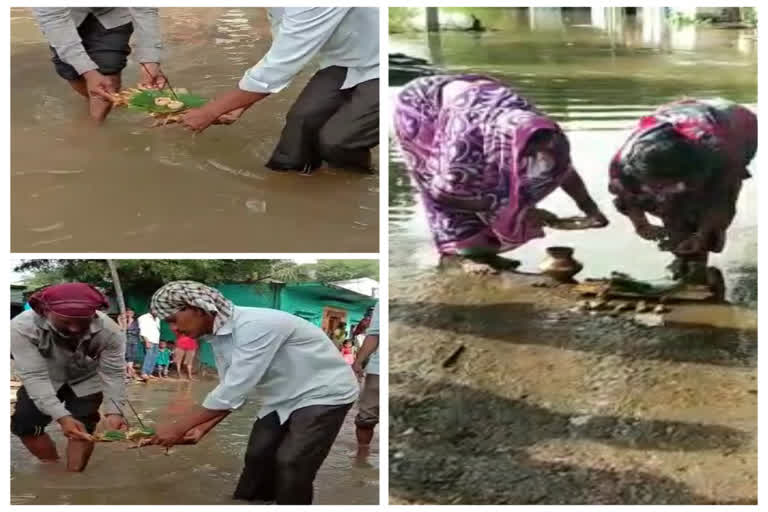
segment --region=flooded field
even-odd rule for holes
[[[85,102],[54,72],[49,49],[29,9],[11,9],[11,179],[12,251],[21,252],[376,252],[378,248],[378,176],[342,169],[321,169],[309,177],[293,173],[275,173],[264,167],[278,139],[285,114],[314,70],[307,69],[286,90],[255,105],[233,126],[214,126],[197,137],[177,126],[152,129],[144,115],[126,110],[114,111],[102,127],[96,128],[88,120]],[[236,86],[245,69],[255,64],[269,48],[271,36],[264,8],[162,8],[160,12],[167,56],[161,67],[174,85],[211,98]],[[137,64],[130,59],[122,78],[124,87],[136,85]]]
[[[198,446],[180,446],[173,448],[168,457],[160,447],[130,449],[120,443],[99,443],[85,472],[76,474],[66,472],[63,464],[41,464],[26,451],[14,435],[11,440],[11,504],[110,505],[201,505],[205,504],[232,505],[245,503],[232,500],[231,496],[242,468],[242,458],[259,404],[250,403],[220,423]],[[315,504],[378,504],[378,450],[365,461],[357,460],[355,456],[354,408],[348,415],[342,430],[315,481]],[[147,423],[156,423],[202,400],[207,392],[215,386],[213,380],[195,383],[168,381],[154,384],[131,384],[128,397]],[[60,455],[64,453],[65,442],[55,425],[48,428],[59,447]],[[129,416],[128,421],[135,424],[135,417]],[[377,437],[372,446],[379,446]]]
[[[711,260],[724,272],[730,305],[674,305],[664,328],[647,329],[624,319],[572,314],[573,300],[555,291],[536,289],[525,276],[473,277],[435,270],[437,258],[422,209],[393,144],[390,175],[390,493],[396,503],[647,503],[756,503],[757,178],[745,182],[725,251]],[[549,233],[508,255],[523,262],[522,271],[536,271],[547,246],[570,245],[585,268],[577,278],[604,277],[616,269],[646,280],[663,280],[670,257],[635,235],[628,220],[614,210],[607,189],[609,161],[637,119],[662,103],[685,96],[722,96],[756,108],[756,42],[751,31],[692,25],[669,28],[660,34],[632,15],[607,28],[591,26],[577,14],[534,26],[521,9],[494,9],[494,16],[482,16],[480,9],[464,10],[476,13],[491,30],[480,35],[458,32],[393,34],[390,51],[426,59],[447,72],[487,73],[512,85],[561,123],[570,138],[574,165],[612,223],[606,230]],[[579,213],[569,199],[559,190],[540,205],[562,216]],[[465,349],[447,369],[440,364],[460,346]],[[393,83],[389,93],[394,96],[402,83]]]

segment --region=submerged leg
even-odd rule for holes
[[[67,447],[67,467],[68,471],[77,472],[81,472],[86,468],[94,449],[95,443],[90,441],[78,440],[69,439]]]
[[[296,170],[310,172],[321,165],[322,158],[318,150],[318,136],[321,128],[343,103],[346,93],[340,90],[346,76],[346,68],[334,66],[318,71],[309,81],[286,115],[286,121],[278,144],[266,165],[267,168],[278,171]]]
[[[72,89],[82,96],[87,99],[90,97],[88,93],[85,79],[81,77],[76,80],[67,80]]]
[[[99,96],[93,95],[89,95],[89,110],[91,118],[99,124],[104,121],[106,117],[112,109],[113,103]],[[120,74],[106,76],[111,82],[114,91],[119,91],[121,86],[121,78]]]
[[[329,164],[335,167],[358,169],[367,171],[371,171],[373,166],[370,150],[379,144],[379,80],[370,80],[356,86],[352,92],[350,97],[332,116],[319,132],[318,142],[321,155]]]
[[[44,433],[43,435],[35,436],[23,436],[19,438],[24,445],[35,457],[44,462],[53,462],[58,461],[59,457],[57,452],[56,445],[48,434]]]

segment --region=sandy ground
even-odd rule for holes
[[[673,305],[664,327],[648,328],[635,325],[629,316],[616,318],[569,312],[577,299],[562,289],[532,288],[532,279],[520,276],[482,277],[434,273],[421,278],[392,283],[390,314],[390,495],[393,503],[558,504],[660,504],[757,503],[757,452],[756,311],[728,305]]]

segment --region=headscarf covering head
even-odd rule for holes
[[[74,282],[54,285],[45,288],[33,294],[29,300],[30,307],[37,313],[42,316],[52,312],[62,316],[74,318],[92,318],[98,310],[109,308],[109,303],[105,295],[89,284]]]
[[[234,304],[223,296],[218,290],[198,282],[192,281],[175,281],[165,285],[155,292],[151,300],[150,308],[153,314],[162,319],[166,319],[188,307],[195,307],[215,315],[214,326],[214,332],[231,318],[234,310]]]

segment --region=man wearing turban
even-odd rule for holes
[[[251,432],[245,456],[245,465],[234,494],[235,499],[283,504],[312,504],[313,482],[318,470],[327,456],[359,391],[357,380],[348,364],[320,328],[303,319],[279,310],[236,306],[215,289],[192,281],[177,281],[166,284],[155,293],[151,301],[151,311],[181,334],[195,338],[207,335],[213,349],[220,382],[200,406],[193,406],[174,422],[159,425],[154,442],[168,447],[175,444],[196,442],[232,411],[241,407],[252,390],[257,389],[261,407]]]
[[[125,361],[125,336],[118,325],[101,311],[109,306],[105,296],[90,285],[83,283],[65,283],[47,287],[31,296],[29,303],[31,308],[11,320],[11,350],[16,372],[23,385],[18,391],[16,407],[11,419],[11,430],[31,453],[45,463],[59,460],[55,444],[44,428],[55,420],[67,438],[67,468],[71,471],[83,471],[87,465],[94,447],[92,434],[101,418],[99,408],[104,405],[106,429],[115,430],[127,428],[121,412],[125,397],[124,375]]]

